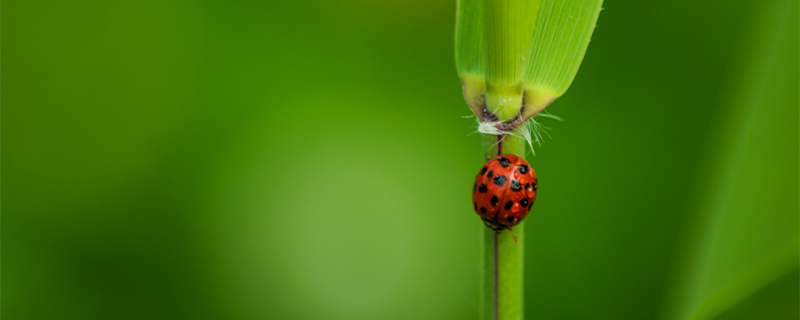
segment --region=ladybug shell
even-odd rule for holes
[[[538,188],[538,182],[535,172],[527,162],[522,158],[512,154],[495,157],[485,164],[476,177],[472,196],[474,209],[488,227],[495,230],[510,229],[519,223],[526,217],[535,201]]]

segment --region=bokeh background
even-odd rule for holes
[[[70,1],[8,0],[2,6],[2,312],[3,319],[476,319],[481,266],[481,223],[470,207],[470,186],[481,161],[481,140],[463,98],[454,65],[455,1],[391,1],[345,0],[323,1]],[[607,1],[579,74],[567,94],[547,108],[565,121],[542,120],[552,135],[529,159],[541,180],[541,194],[526,223],[525,282],[526,319],[798,319],[798,308],[799,87],[798,2],[793,0]]]

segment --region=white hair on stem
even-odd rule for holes
[[[542,111],[522,124],[524,130],[519,130],[519,133],[505,131],[501,130],[496,127],[502,123],[494,121],[482,122],[478,120],[478,126],[477,131],[482,134],[495,135],[513,135],[511,136],[521,135],[527,142],[533,155],[535,155],[534,143],[541,148],[541,143],[545,135],[551,139],[552,138],[547,131],[552,129],[535,120],[539,117],[554,119],[558,121],[563,121],[562,118],[551,114],[545,111]]]

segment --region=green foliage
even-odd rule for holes
[[[0,301],[3,319],[421,319],[478,319],[482,257],[479,248],[485,227],[471,210],[469,189],[481,163],[481,135],[476,135],[453,70],[453,3],[449,1],[204,1],[182,0],[103,1],[10,0],[2,2],[2,115],[1,119],[2,293]],[[788,179],[798,175],[789,166],[798,150],[787,122],[797,119],[797,64],[796,8],[776,10],[790,16],[781,37],[762,27],[782,20],[761,1],[608,1],[579,75],[555,105],[564,122],[551,124],[553,137],[529,160],[539,176],[540,195],[525,223],[525,319],[656,319],[678,258],[693,254],[675,240],[698,241],[682,232],[684,222],[696,219],[719,181],[710,174],[729,153],[717,151],[727,138],[746,137],[731,188],[732,216],[718,218],[748,221],[716,224],[715,249],[712,271],[724,271],[718,262],[735,263],[702,291],[711,291],[737,270],[757,270],[767,256],[780,257],[766,242],[779,243],[791,222],[772,208],[790,208],[782,201],[798,197]],[[798,319],[797,275],[769,272],[776,282],[761,281],[716,319]],[[746,114],[736,106],[753,106],[751,97],[760,97],[752,119],[710,136],[709,129]],[[673,304],[685,311],[701,300]],[[778,52],[770,58],[756,58],[759,52]]]
[[[521,90],[521,85],[526,64],[526,56],[531,50],[531,37],[536,20],[536,14],[539,4],[539,0],[483,0],[483,23],[484,27],[483,38],[486,45],[486,59],[487,68],[486,73],[487,93],[491,93],[496,90],[501,92],[505,90]]]
[[[455,57],[458,72],[463,84],[463,96],[475,115],[482,118],[485,100],[483,96],[485,88],[486,53],[483,24],[483,0],[465,0],[457,2],[456,26]]]
[[[497,114],[502,121],[515,117],[521,109],[524,95],[526,110],[523,116],[527,118],[536,114],[565,92],[574,78],[585,54],[601,8],[602,0],[574,0],[570,1],[550,0],[537,1],[518,0],[486,1],[464,0],[458,2],[456,37],[456,65],[464,86],[464,94],[470,106],[480,118],[483,111],[474,105],[483,101],[474,102],[479,94],[485,94],[485,103],[490,111]]]
[[[526,114],[531,115],[538,113],[552,101],[565,93],[571,84],[577,73],[587,49],[599,15],[603,0],[573,0],[569,1],[553,0],[542,2],[533,37],[525,77],[526,100],[530,102]]]
[[[713,319],[776,281],[794,281],[796,289],[796,277],[786,277],[797,272],[800,247],[798,184],[800,153],[798,98],[797,91],[800,49],[798,45],[797,1],[778,0],[765,3],[756,14],[750,28],[757,31],[746,41],[751,44],[740,59],[747,66],[731,84],[724,102],[730,105],[731,112],[725,118],[727,122],[713,137],[722,142],[715,149],[706,172],[707,184],[694,200],[698,202],[695,219],[678,257],[682,264],[673,277],[672,297],[665,302],[664,319],[699,320]],[[779,318],[788,319],[797,317],[797,309],[789,307]]]
[[[483,77],[485,72],[486,57],[483,33],[483,0],[462,0],[457,2],[456,27],[456,51],[456,64],[459,75],[462,79],[466,77]]]

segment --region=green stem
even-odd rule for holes
[[[484,265],[482,299],[482,320],[496,320],[523,319],[523,265],[524,227],[521,223],[513,228],[513,232],[507,231],[496,232],[484,226],[483,246],[484,258]],[[501,154],[514,154],[524,157],[526,149],[526,143],[520,134],[500,137],[488,135],[484,137],[484,153],[487,160]],[[517,241],[516,244],[512,235],[516,235]]]

